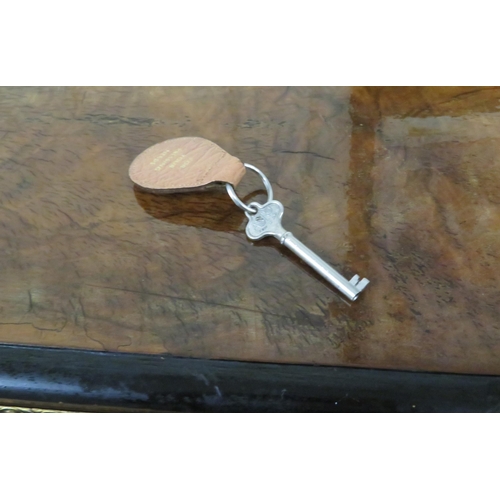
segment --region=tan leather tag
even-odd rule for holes
[[[196,137],[185,137],[181,138],[171,139],[152,146],[137,156],[130,166],[129,175],[134,183],[144,188],[157,191],[179,191],[197,188],[217,182],[231,183],[235,187],[245,174],[245,168],[242,162],[228,153],[211,141]]]

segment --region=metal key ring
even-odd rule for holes
[[[239,198],[231,184],[226,183],[226,189],[228,194],[234,203],[240,208],[246,212],[253,214],[257,213],[257,210],[246,204]],[[256,167],[250,164],[244,163],[245,167],[257,173],[261,178],[263,182],[266,189],[268,198],[267,202],[270,203],[273,199],[273,190],[271,185],[268,179],[263,172]]]

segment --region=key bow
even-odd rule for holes
[[[283,237],[286,232],[281,224],[281,219],[283,215],[284,209],[283,205],[279,201],[273,200],[262,205],[254,202],[248,205],[258,211],[254,214],[246,212],[246,215],[249,221],[246,227],[246,233],[249,238],[253,240],[258,240],[268,236],[273,236],[279,239]]]

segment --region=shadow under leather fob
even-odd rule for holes
[[[142,152],[132,163],[129,170],[129,176],[134,183],[145,189],[154,191],[177,192],[198,189],[216,183],[229,183],[235,186],[239,183],[245,173],[245,168],[242,162],[237,158],[232,156],[217,145],[209,140],[197,137],[183,137],[168,140],[154,145]]]

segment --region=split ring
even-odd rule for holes
[[[240,208],[246,212],[253,214],[257,213],[257,210],[246,204],[239,198],[231,184],[226,183],[226,189],[228,194],[234,203]],[[263,182],[266,189],[268,198],[267,203],[271,202],[273,199],[273,190],[271,185],[268,179],[263,172],[256,167],[250,164],[244,163],[244,165],[246,168],[255,172],[260,176]]]

